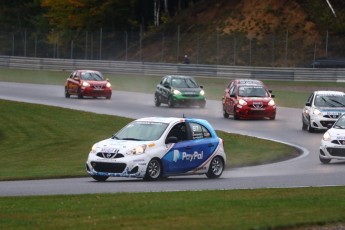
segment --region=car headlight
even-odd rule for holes
[[[325,132],[322,139],[325,141],[330,141],[331,140],[331,136],[330,136],[329,132]]]
[[[94,144],[92,147],[90,152],[92,153],[96,153],[97,151],[97,144]]]
[[[130,150],[127,154],[130,155],[137,155],[145,153],[145,152],[147,145],[143,144],[145,145],[141,145],[134,148]]]
[[[239,100],[239,104],[243,106],[243,105],[247,105],[247,102],[245,100],[241,99]]]
[[[201,96],[204,96],[205,94],[204,90],[201,90],[200,93]]]
[[[322,115],[321,111],[317,109],[314,109],[313,113],[316,115]]]
[[[275,104],[274,100],[272,99],[271,99],[268,104],[270,106],[274,106]]]
[[[84,82],[83,81],[82,86],[87,87],[91,86],[90,85],[88,82]]]
[[[106,87],[110,88],[111,86],[112,85],[108,82],[107,81]]]
[[[173,93],[174,95],[178,95],[182,93],[178,90],[176,88],[175,90],[174,88]]]

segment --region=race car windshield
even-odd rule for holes
[[[339,118],[334,125],[334,128],[343,129],[345,129],[345,117],[343,116]]]
[[[339,95],[317,95],[314,102],[315,106],[320,107],[345,107],[345,96]]]
[[[162,135],[168,126],[168,124],[167,123],[155,122],[150,122],[136,121],[129,124],[122,129],[112,137],[113,139],[126,140],[147,141],[151,141],[158,140]]]
[[[197,88],[198,86],[197,84],[193,79],[189,78],[173,78],[172,81],[172,87],[177,88]]]
[[[81,79],[85,80],[96,81],[104,81],[104,80],[103,76],[98,73],[94,72],[84,72],[83,74],[82,72]]]
[[[267,97],[268,95],[266,91],[263,87],[257,86],[253,87],[252,85],[251,87],[245,86],[240,86],[239,88],[238,95],[242,97]]]

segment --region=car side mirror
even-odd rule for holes
[[[274,98],[276,96],[272,94],[271,93],[271,98]]]
[[[170,89],[171,88],[169,84],[170,83],[164,83],[163,86]]]
[[[200,85],[200,88],[203,89],[203,87],[204,86]]]
[[[268,89],[269,93],[272,93],[272,90],[269,89],[269,91]]]
[[[236,95],[234,94],[230,94],[230,97],[235,98],[236,98]]]
[[[304,105],[309,106],[311,106],[311,104],[312,103],[308,102]]]
[[[177,143],[178,142],[178,138],[174,136],[171,136],[167,138],[165,142],[165,144],[173,143]]]

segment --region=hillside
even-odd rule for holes
[[[156,42],[143,48],[143,58],[162,60],[166,62],[181,62],[184,54],[188,54],[193,63],[237,65],[280,66],[297,66],[316,57],[333,56],[344,56],[344,46],[342,37],[344,20],[340,11],[335,18],[325,1],[319,1],[267,0],[263,1],[253,0],[247,0],[243,1],[237,0],[230,1],[226,0],[209,1],[205,0],[200,2],[173,19],[153,33],[147,33],[146,38],[151,41],[156,39]],[[157,32],[164,34],[164,58],[162,58],[162,41],[158,38],[152,40],[153,36],[157,36]],[[344,10],[345,3],[338,0],[337,9]],[[174,43],[177,35],[178,44]],[[327,38],[331,37],[330,42]]]

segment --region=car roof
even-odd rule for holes
[[[235,79],[234,81],[238,82],[236,83],[243,85],[241,84],[259,85],[263,85],[265,84],[261,81],[256,79]]]
[[[177,78],[189,78],[187,79],[192,78],[194,78],[190,76],[180,75],[166,75],[166,77]]]
[[[134,121],[145,122],[157,122],[168,123],[183,122],[185,121],[190,122],[194,121],[202,123],[208,123],[207,121],[203,119],[193,118],[174,117],[173,117],[143,117],[145,118],[140,118]]]
[[[323,90],[322,90],[318,90],[320,91],[314,91],[315,96],[316,94],[321,95],[330,95],[328,94],[337,95],[345,95],[345,93],[340,91]]]

